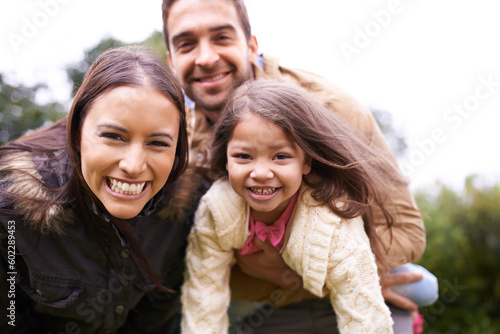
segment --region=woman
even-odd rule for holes
[[[184,209],[195,205],[181,192],[198,184],[189,174],[179,178],[186,168],[188,150],[183,95],[171,72],[163,61],[142,48],[129,47],[106,51],[92,65],[75,97],[69,115],[48,128],[36,130],[0,148],[0,231],[1,235],[0,280],[7,283],[7,291],[0,291],[0,308],[7,311],[7,317],[0,318],[0,333],[33,333],[143,333],[166,332],[175,325],[178,309],[178,289],[182,280],[185,240],[190,228],[190,213]]]

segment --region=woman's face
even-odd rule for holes
[[[132,86],[119,86],[108,91],[95,100],[88,112],[82,127],[81,144],[81,166],[84,179],[92,191],[99,199],[111,215],[125,220],[137,215],[151,198],[165,185],[174,164],[180,118],[178,111],[173,103],[162,94],[152,89]]]

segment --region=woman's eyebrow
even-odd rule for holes
[[[112,124],[101,124],[97,126],[98,129],[102,131],[104,127],[105,128],[109,128],[122,132],[127,133],[130,132],[125,129],[125,128]],[[157,136],[167,137],[171,140],[174,140],[172,136],[167,132],[155,132],[148,136],[149,137],[159,137]]]

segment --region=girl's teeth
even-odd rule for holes
[[[251,188],[251,191],[256,194],[261,195],[268,195],[273,193],[274,191],[275,193],[276,188],[265,189],[255,188]]]
[[[135,195],[140,194],[143,190],[146,182],[143,182],[139,184],[131,184],[123,182],[117,181],[116,179],[112,179],[108,177],[108,179],[110,186],[111,190],[117,193],[131,195]]]

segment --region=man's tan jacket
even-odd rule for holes
[[[263,68],[256,64],[253,64],[255,78],[272,79],[297,84],[311,93],[315,99],[344,119],[363,133],[370,139],[370,145],[383,151],[385,156],[397,167],[396,159],[390,150],[375,120],[369,111],[351,96],[322,77],[306,71],[295,69],[290,69],[279,66],[278,59],[264,56],[263,61]],[[381,239],[385,251],[388,256],[388,262],[391,268],[409,262],[414,262],[422,255],[425,248],[425,230],[419,210],[409,189],[405,186],[400,186],[390,199],[395,209],[392,213],[395,218],[393,225],[389,227],[381,211],[377,216],[377,233]],[[195,167],[209,182],[215,181],[210,177],[208,151],[213,130],[213,126],[199,109],[191,110],[187,110],[189,138],[191,150],[190,159],[190,165]],[[260,299],[250,286],[259,287],[259,291],[272,291],[272,286],[267,287],[261,280],[257,285],[254,278],[248,277],[249,281],[242,284],[236,284],[245,280],[245,275],[236,269],[230,284],[233,286],[233,297],[251,297],[244,294],[240,295],[236,286],[243,286],[246,292],[252,291],[252,299]]]

